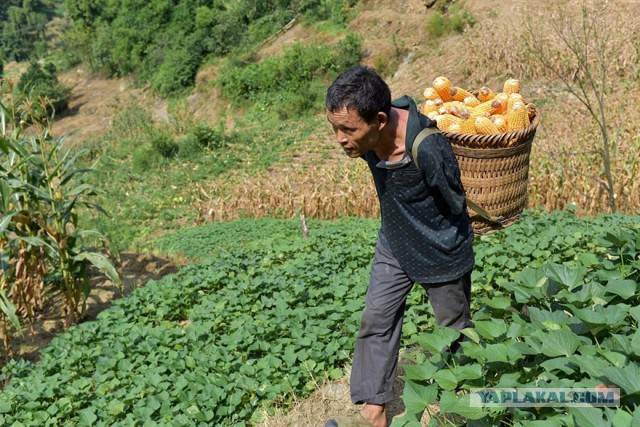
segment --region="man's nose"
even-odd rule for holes
[[[336,138],[339,144],[341,145],[345,145],[348,141],[345,133],[339,130],[336,130]]]

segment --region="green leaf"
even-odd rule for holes
[[[633,415],[621,408],[617,408],[615,411],[615,414],[612,421],[612,425],[618,427],[633,427],[634,425]]]
[[[483,297],[479,300],[481,304],[488,307],[499,310],[509,310],[512,305],[511,299],[504,297]]]
[[[636,294],[638,286],[636,282],[632,280],[627,279],[625,280],[610,280],[605,287],[606,291],[620,296],[625,300],[632,297]]]
[[[405,384],[402,398],[408,413],[417,414],[423,412],[427,406],[435,402],[436,401],[438,389],[437,384],[424,385],[420,383],[411,381],[407,381]]]
[[[552,264],[547,266],[546,275],[550,278],[566,287],[570,290],[583,282],[585,273],[584,267],[576,268],[572,268],[565,264]]]
[[[416,340],[421,346],[432,354],[439,354],[455,340],[460,337],[460,332],[450,328],[436,326],[433,332],[429,334],[420,337]]]
[[[587,407],[579,407],[577,408],[569,408],[569,412],[573,417],[576,426],[585,427],[609,427],[610,423],[606,422],[603,417],[604,413],[603,409]]]
[[[107,410],[109,414],[113,415],[117,415],[125,411],[124,410],[125,405],[123,402],[113,399],[115,400],[111,400],[107,406]]]
[[[496,319],[491,321],[478,321],[474,322],[473,327],[478,333],[482,337],[490,340],[494,338],[497,338],[505,334],[507,330],[507,326],[503,319]]]
[[[618,367],[608,367],[603,369],[601,373],[606,379],[623,388],[626,394],[634,394],[640,392],[640,367],[635,364],[630,364],[622,368]]]
[[[542,343],[542,352],[547,356],[553,357],[560,356],[570,356],[574,354],[581,342],[580,338],[571,331],[563,329],[564,330],[553,330],[548,333]]]
[[[86,408],[79,411],[78,412],[80,425],[91,426],[93,426],[95,422],[98,418],[95,413],[93,409],[89,408]]]
[[[20,331],[20,322],[16,314],[16,310],[14,305],[9,299],[6,294],[4,289],[0,289],[0,310],[9,320],[13,326],[16,330]]]
[[[404,377],[411,380],[424,380],[431,379],[438,370],[438,366],[437,366],[427,361],[423,363],[416,365],[403,365],[404,373],[405,373]]]
[[[452,371],[448,369],[444,369],[437,372],[433,375],[433,378],[439,386],[445,390],[454,390],[458,383],[456,377]]]
[[[629,313],[630,311],[630,314],[636,322],[640,324],[640,306],[637,306],[630,308]]]
[[[471,406],[470,394],[465,394],[458,396],[452,391],[444,391],[439,400],[441,413],[454,413],[469,419],[474,420],[480,419],[486,416],[482,407]]]
[[[482,369],[481,365],[476,363],[477,364],[464,365],[458,366],[454,368],[454,374],[457,381],[461,382],[465,380],[469,380],[481,378],[483,377]]]
[[[461,333],[470,339],[474,342],[478,344],[480,341],[480,337],[478,333],[472,328],[467,328],[460,330]]]
[[[73,260],[80,261],[87,260],[104,274],[113,282],[117,284],[122,284],[121,279],[118,273],[113,265],[109,259],[105,256],[99,253],[93,252],[87,252],[85,251],[73,256]]]

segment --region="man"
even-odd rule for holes
[[[364,403],[357,420],[328,420],[325,427],[337,427],[358,425],[378,427],[387,426],[385,404],[392,399],[406,298],[414,283],[420,283],[426,291],[439,325],[460,329],[471,326],[470,313],[470,277],[474,262],[472,230],[467,212],[458,164],[450,144],[442,134],[436,133],[426,136],[419,146],[417,166],[410,153],[413,141],[423,128],[435,126],[435,122],[418,112],[415,102],[406,96],[392,103],[389,87],[374,70],[363,66],[356,66],[341,74],[328,89],[326,100],[327,117],[339,143],[347,156],[366,160],[373,176],[381,208],[381,222],[361,324],[355,347],[350,385],[352,401],[357,404]]]

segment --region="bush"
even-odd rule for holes
[[[47,63],[42,67],[35,61],[31,62],[26,72],[22,74],[16,87],[17,92],[24,94],[33,99],[44,98],[48,98],[55,113],[61,113],[67,110],[71,93],[71,89],[64,86],[59,82],[56,74],[56,68],[52,63]]]
[[[450,33],[462,33],[467,28],[475,25],[476,21],[469,12],[459,5],[452,5],[452,6],[435,12],[428,20],[425,27],[425,31],[431,38],[438,38]]]
[[[172,158],[177,154],[179,150],[179,146],[171,136],[165,133],[159,131],[150,135],[150,141],[151,145],[155,151],[165,158]]]
[[[184,48],[179,50],[172,51],[167,54],[159,69],[153,76],[153,87],[161,96],[167,96],[189,87],[193,85],[198,66],[200,62],[200,55],[196,53],[192,53]]]

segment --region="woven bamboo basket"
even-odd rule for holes
[[[519,218],[527,204],[529,160],[532,144],[539,121],[537,114],[527,128],[517,131],[499,134],[485,135],[475,135],[446,132],[442,132],[450,141],[459,164],[462,182],[468,198],[485,210],[498,221],[487,220],[470,208],[468,209],[474,233],[478,235],[486,234],[499,230],[512,224]]]

